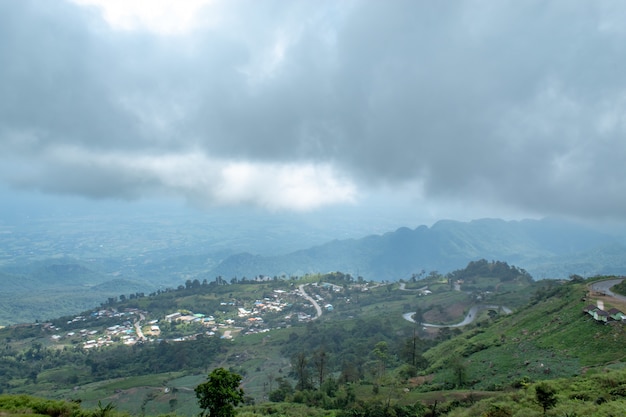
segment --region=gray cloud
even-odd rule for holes
[[[203,11],[220,17],[219,24],[168,37],[144,31],[116,31],[107,26],[96,11],[64,2],[0,2],[0,86],[0,178],[15,186],[94,197],[135,198],[158,192],[179,194],[189,200],[273,206],[266,196],[288,208],[291,195],[300,187],[330,204],[353,201],[355,193],[375,193],[379,187],[412,190],[420,202],[458,200],[542,214],[623,217],[626,212],[626,139],[625,31],[621,24],[626,8],[621,2],[494,2],[478,1],[446,2],[406,1],[384,2],[217,2]],[[254,178],[229,175],[235,168],[255,173]],[[234,187],[240,193],[223,193],[224,187]],[[302,182],[285,181],[288,176]]]

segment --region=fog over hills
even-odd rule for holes
[[[221,276],[227,283],[234,279],[253,279],[259,276],[279,277],[338,271],[368,280],[395,281],[434,271],[445,273],[465,267],[470,261],[481,259],[503,261],[528,271],[535,279],[567,277],[572,274],[587,276],[602,274],[623,275],[626,270],[626,238],[623,233],[603,231],[576,223],[553,219],[512,221],[485,219],[466,222],[443,220],[430,226],[402,227],[383,233],[365,232],[372,224],[361,223],[358,229],[348,223],[322,221],[307,223],[297,221],[274,223],[262,216],[256,218],[235,216],[226,221],[211,217],[144,216],[120,221],[116,216],[94,216],[87,219],[82,217],[45,218],[3,227],[3,239],[0,243],[0,276],[4,284],[0,296],[0,324],[40,320],[84,310],[113,297],[179,287],[191,280],[212,281]]]
[[[240,254],[229,257],[214,269],[211,273],[225,277],[253,277],[259,275],[298,275],[317,272],[340,271],[368,279],[383,280],[405,279],[424,270],[428,272],[434,270],[444,273],[463,267],[470,261],[482,258],[505,261],[525,269],[536,278],[561,278],[571,275],[618,274],[626,270],[626,248],[623,244],[624,238],[572,223],[552,219],[513,221],[494,219],[482,219],[469,222],[439,221],[431,227],[423,226],[412,229],[405,227],[380,235],[373,235],[357,239],[335,240],[325,244],[279,256],[259,256],[251,254]]]

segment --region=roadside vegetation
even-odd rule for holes
[[[97,415],[198,415],[201,411],[196,394],[210,372],[218,368],[241,377],[241,406],[235,409],[236,415],[381,416],[463,416],[610,415],[611,410],[625,410],[626,372],[623,368],[626,327],[620,323],[600,324],[582,309],[600,299],[587,288],[590,281],[577,276],[565,281],[533,281],[526,272],[503,263],[480,260],[450,274],[420,273],[401,283],[376,283],[338,273],[300,277],[258,277],[252,280],[197,282],[143,296],[120,296],[106,301],[98,309],[46,323],[8,327],[0,331],[0,387],[8,403],[27,394],[50,399],[30,399],[69,407],[49,415],[25,405],[22,413],[61,416]],[[95,331],[104,338],[105,328],[117,328],[116,320],[140,322],[146,332],[157,323],[163,330],[160,336],[150,336],[131,344],[121,338],[111,345],[86,349],[84,339]],[[198,321],[165,323],[164,317],[176,313],[189,318],[192,311],[202,311]],[[309,296],[325,308],[318,318],[312,305],[297,291],[301,284]],[[424,323],[454,325],[467,317],[474,310],[471,323],[462,327],[432,327]],[[602,297],[604,308],[620,307]],[[119,317],[102,311],[133,312]],[[271,302],[277,312],[261,310]],[[8,404],[1,413],[16,414]],[[129,333],[136,327],[132,322],[126,328]]]

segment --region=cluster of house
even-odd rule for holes
[[[78,331],[73,331],[67,332],[64,336],[59,334],[55,334],[51,336],[51,339],[56,341],[60,340],[64,337],[70,338],[77,337],[90,337],[95,335],[99,332],[96,330],[92,330],[82,329]]]
[[[165,321],[170,322],[195,323],[199,323],[214,324],[215,322],[213,316],[207,316],[203,314],[199,313],[190,313],[184,314],[181,312],[177,312],[165,316]]]
[[[178,312],[167,315],[164,319],[169,322],[198,323],[203,325],[208,328],[207,335],[214,335],[222,329],[223,338],[229,339],[233,337],[234,333],[242,332],[247,334],[254,333],[261,333],[269,331],[264,325],[264,321],[262,315],[269,312],[280,312],[292,305],[281,298],[289,292],[282,290],[274,290],[273,298],[267,297],[261,299],[257,299],[251,306],[236,308],[237,319],[231,318],[217,322],[213,316],[206,316],[203,314],[189,312],[185,314]],[[220,305],[225,306],[236,306],[236,302],[221,302]]]
[[[255,300],[255,301],[250,311],[244,308],[238,308],[238,318],[244,318],[248,317],[248,320],[253,321],[262,321],[262,317],[255,317],[267,312],[280,312],[282,311],[291,304],[284,301],[279,297],[287,292],[283,290],[274,290],[274,299],[266,297],[261,300]]]
[[[76,316],[67,322],[67,326],[74,327],[79,323],[92,328],[90,329],[85,328],[78,330],[72,330],[62,333],[63,329],[50,323],[43,323],[43,328],[54,333],[50,337],[52,341],[58,342],[64,340],[70,340],[74,343],[78,342],[82,343],[83,348],[88,349],[110,345],[119,342],[130,345],[135,344],[138,340],[133,323],[135,319],[133,316],[138,316],[145,313],[135,309],[131,309],[121,312],[111,309],[103,309],[91,313],[90,316]],[[111,326],[103,330],[93,330],[93,322],[102,318],[119,318],[124,321],[120,324]]]
[[[148,316],[147,312],[131,309],[121,312],[111,308],[98,310],[86,316],[77,316],[67,322],[71,329],[84,326],[92,328],[73,331],[64,330],[49,323],[45,323],[47,330],[53,333],[51,339],[58,342],[69,341],[82,344],[83,348],[90,349],[120,343],[132,345],[141,341],[160,340],[161,329],[156,319],[142,325],[143,319]],[[275,289],[271,295],[254,301],[252,305],[237,306],[241,304],[230,301],[219,305],[235,307],[236,315],[230,318],[217,320],[211,315],[181,311],[166,315],[162,320],[166,322],[191,323],[198,323],[206,327],[206,335],[215,335],[221,333],[223,338],[232,338],[236,333],[245,334],[269,332],[269,329],[263,318],[263,314],[281,312],[292,306],[293,298],[303,296],[296,290],[290,291]],[[293,319],[303,322],[313,320],[313,315],[300,311],[285,315],[285,320],[289,321]],[[98,325],[98,330],[93,330],[96,322],[104,318],[120,318],[119,324],[104,328]],[[337,293],[343,291],[343,287],[329,283],[314,283],[313,286],[331,292]],[[333,311],[333,305],[324,301],[320,294],[313,295],[326,311]],[[185,340],[193,335],[171,341]]]
[[[612,308],[607,311],[603,310],[603,305],[588,305],[583,308],[583,313],[588,314],[595,320],[599,322],[606,323],[613,322],[622,323],[626,323],[626,314],[616,308]]]

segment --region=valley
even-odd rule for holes
[[[549,224],[483,221],[468,223],[444,222],[429,229],[402,229],[382,235],[333,242],[276,256],[237,253],[246,245],[230,239],[231,250],[219,241],[224,235],[202,235],[205,241],[177,241],[174,227],[152,235],[136,234],[115,236],[115,228],[101,231],[102,239],[109,239],[107,255],[97,255],[85,240],[79,247],[92,249],[87,253],[57,246],[63,242],[42,242],[38,253],[15,252],[19,240],[4,240],[5,256],[0,272],[7,282],[0,311],[6,327],[0,330],[0,390],[9,395],[33,395],[79,403],[86,409],[97,409],[102,404],[114,404],[117,414],[194,416],[199,413],[194,391],[212,368],[223,367],[242,376],[242,387],[246,395],[241,415],[268,415],[279,409],[284,415],[371,415],[392,405],[396,416],[464,415],[461,410],[479,407],[481,415],[508,394],[547,381],[557,387],[559,378],[576,379],[603,372],[620,373],[620,344],[626,343],[626,331],[616,321],[626,305],[614,291],[621,278],[601,275],[586,278],[575,274],[562,279],[534,279],[526,269],[506,262],[473,258],[481,228],[503,228],[500,233],[527,236],[507,249],[505,245],[490,253],[529,262],[550,258],[557,263],[596,245],[607,237],[580,232],[590,245],[570,241],[568,253],[553,238],[540,256],[532,227]],[[465,262],[463,267],[427,271],[422,265],[453,265]],[[351,272],[307,272],[322,269],[336,270],[341,265]],[[534,255],[522,250],[522,241],[533,247]],[[125,245],[115,248],[117,238],[127,239]],[[619,398],[614,395],[606,401],[614,405]],[[35,247],[36,237],[23,241]],[[166,244],[158,240],[172,233]],[[522,414],[534,407],[527,403]],[[455,239],[454,251],[447,243]]]
[[[264,414],[272,407],[291,407],[289,414],[306,404],[310,415],[334,408],[375,407],[378,399],[389,398],[398,408],[420,404],[422,416],[435,406],[449,408],[444,415],[454,415],[460,403],[473,406],[502,395],[514,386],[559,378],[578,378],[588,373],[616,367],[622,357],[619,348],[626,340],[624,325],[597,325],[582,308],[602,298],[606,309],[616,306],[609,297],[593,290],[596,281],[534,281],[518,269],[499,262],[478,261],[447,275],[435,274],[398,283],[373,282],[338,273],[280,279],[198,282],[150,295],[118,297],[91,311],[46,322],[8,327],[0,331],[4,355],[0,361],[0,386],[5,393],[20,393],[77,401],[89,409],[101,402],[114,404],[120,412],[156,414],[171,412],[189,416],[197,414],[193,390],[209,369],[220,366],[242,374],[248,412]],[[576,343],[582,333],[588,335],[586,343]],[[471,315],[472,322],[459,326]],[[464,403],[472,392],[472,403]]]
[[[179,287],[194,281],[212,281],[218,277],[228,282],[267,277],[285,279],[336,270],[368,281],[385,282],[409,281],[431,272],[447,274],[481,258],[498,260],[516,265],[538,279],[564,279],[573,274],[588,276],[613,274],[626,269],[624,236],[594,230],[577,224],[548,219],[504,222],[496,219],[485,219],[468,222],[441,221],[430,227],[400,228],[392,232],[366,235],[367,226],[353,227],[354,223],[340,216],[321,228],[322,219],[310,224],[300,222],[298,217],[288,218],[282,223],[272,216],[246,218],[233,213],[224,219],[209,215],[190,218],[180,215],[139,215],[122,219],[114,215],[94,215],[87,217],[50,216],[14,223],[0,223],[0,279],[5,283],[0,293],[0,325],[45,321],[58,316],[75,314],[123,294],[145,295]],[[382,227],[377,223],[368,230]],[[333,235],[346,238],[331,240]]]

